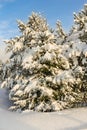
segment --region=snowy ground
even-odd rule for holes
[[[8,100],[8,94],[6,90],[4,89],[0,89],[0,130],[87,130],[87,108],[82,108],[66,110],[58,112],[48,113],[43,113],[31,112],[17,113],[8,111],[8,106],[9,108],[10,102]]]

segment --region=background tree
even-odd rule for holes
[[[74,24],[72,28],[73,29],[69,31],[71,32],[67,38],[66,43],[65,41],[65,46],[67,46],[67,49],[64,49],[66,50],[62,52],[66,54],[64,55],[67,55],[70,62],[72,71],[73,71],[73,75],[76,80],[74,83],[73,90],[75,92],[78,94],[77,98],[75,98],[75,102],[84,102],[83,104],[87,105],[86,99],[87,101],[87,31],[86,33],[87,27],[87,6],[86,3],[84,6],[84,10],[80,11],[78,14],[74,13]]]

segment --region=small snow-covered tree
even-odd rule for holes
[[[55,36],[56,34],[56,44],[64,44],[64,43],[66,39],[67,35],[64,30],[60,21],[57,21],[56,26],[56,31],[55,29],[56,33]]]

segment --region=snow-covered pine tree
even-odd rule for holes
[[[64,30],[60,21],[57,21],[56,26],[56,30],[54,31],[56,31],[55,35],[56,39],[56,44],[64,44],[64,43],[66,39],[67,35]]]
[[[86,102],[87,105],[87,4],[84,5],[84,10],[83,10],[79,13],[78,14],[76,18],[75,16],[75,21],[78,27],[77,26],[77,30],[79,33],[79,39],[81,40],[82,44],[82,48],[81,53],[78,60],[79,60],[79,64],[82,68],[83,73],[82,80],[82,85],[80,89],[81,93],[83,94],[83,98],[84,102]]]
[[[75,104],[78,103],[80,104],[78,105],[83,105],[85,104],[86,106],[87,102],[87,4],[84,5],[84,10],[83,10],[77,14],[75,12],[74,15],[74,26],[73,26],[71,31],[70,32],[69,37],[68,35],[67,39],[65,43],[65,47],[66,45],[67,49],[63,49],[66,51],[63,51],[63,55],[66,55],[71,65],[72,73],[73,71],[73,76],[75,79],[74,85],[73,88],[73,92],[76,93],[77,96],[75,96]]]
[[[61,53],[62,49],[60,45],[56,45],[55,40],[55,36],[47,24],[47,21],[40,15],[36,13],[32,13],[32,14],[29,18],[28,22],[26,24],[22,23],[24,22],[18,21],[18,26],[22,34],[21,36],[20,36],[5,42],[8,44],[7,50],[11,50],[11,56],[9,60],[9,63],[5,66],[4,73],[6,74],[4,78],[4,82],[2,83],[2,87],[7,86],[10,90],[9,97],[12,101],[13,99],[14,104],[15,105],[10,108],[15,110],[19,109],[23,110],[30,109],[38,111],[54,111],[62,109],[64,105],[63,104],[62,105],[60,100],[64,100],[63,98],[64,96],[63,91],[57,82],[60,82],[55,80],[57,80],[57,79],[56,75],[61,74],[62,71],[65,70],[69,69],[69,64],[67,60]]]

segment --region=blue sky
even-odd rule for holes
[[[3,42],[4,39],[9,39],[18,35],[19,35],[19,31],[17,25],[16,20],[19,19],[25,22],[27,21],[29,16],[30,16],[33,11],[39,13],[39,12],[47,19],[48,23],[51,27],[55,28],[56,22],[58,20],[60,20],[62,22],[63,28],[67,31],[69,31],[70,28],[73,24],[73,12],[78,12],[82,9],[83,9],[84,4],[87,3],[87,0],[0,0],[0,60],[1,58],[4,62],[6,60],[9,54],[5,54],[5,49],[6,47],[4,43]]]
[[[40,12],[41,14],[47,18],[48,23],[51,27],[55,27],[56,21],[59,20],[61,21],[63,26],[66,31],[68,31],[73,23],[73,12],[77,12],[81,10],[82,9],[84,4],[87,3],[87,0],[0,0],[0,39],[9,38],[16,36],[18,34],[18,30],[16,20],[19,19],[24,20],[22,21],[27,21],[29,15],[30,16],[33,10],[35,12]]]

